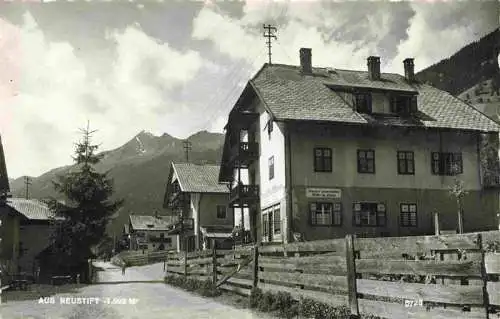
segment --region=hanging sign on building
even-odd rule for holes
[[[306,197],[311,198],[323,198],[336,199],[340,199],[341,197],[341,189],[329,188],[306,188]]]

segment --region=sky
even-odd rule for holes
[[[360,1],[338,2],[317,0],[281,1],[248,0],[244,1],[175,1],[134,3],[92,2],[53,2],[41,4],[30,2],[0,3],[0,130],[10,179],[25,175],[38,176],[51,169],[72,163],[75,142],[82,138],[78,130],[90,122],[90,128],[98,130],[93,139],[104,151],[119,147],[143,130],[159,135],[166,133],[182,139],[202,129],[221,133],[229,112],[242,90],[244,85],[267,60],[267,49],[263,35],[263,23],[277,26],[277,40],[273,42],[272,57],[274,63],[299,64],[299,48],[304,47],[312,48],[312,64],[316,66],[365,70],[368,55],[380,56],[382,72],[403,73],[403,59],[414,57],[416,72],[454,54],[460,48],[494,30],[499,24],[498,1],[400,2]]]

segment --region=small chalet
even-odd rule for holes
[[[177,250],[178,244],[177,236],[168,234],[168,231],[172,229],[172,226],[175,221],[171,216],[161,216],[156,213],[154,216],[148,215],[139,215],[131,214],[129,217],[129,224],[124,226],[124,231],[128,231],[129,248],[132,250],[154,251],[171,250]]]
[[[219,170],[219,165],[200,165],[188,163],[172,163],[169,174],[164,200],[164,207],[168,209],[171,215],[182,218],[184,227],[178,227],[172,232],[183,235],[183,242],[189,251],[212,248],[212,242],[216,242],[219,248],[232,247],[232,232],[234,224],[233,210],[228,206],[229,190],[227,186],[218,182]],[[188,227],[192,220],[193,228]]]

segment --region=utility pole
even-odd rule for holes
[[[277,28],[269,24],[267,25],[263,24],[264,32],[263,36],[266,38],[267,38],[266,43],[268,47],[268,52],[269,64],[272,64],[271,59],[272,52],[271,51],[272,43],[272,39],[278,40],[275,34],[273,33],[277,31]]]
[[[32,183],[30,179],[30,177],[26,176],[25,179],[24,183],[25,185],[25,198],[28,199],[29,197],[29,187]]]
[[[183,145],[185,152],[186,162],[189,162],[189,152],[191,149],[191,142],[187,140],[185,140],[184,142],[183,140]]]

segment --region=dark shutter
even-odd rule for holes
[[[418,112],[417,101],[417,96],[412,96],[410,100],[410,112],[413,114]]]

